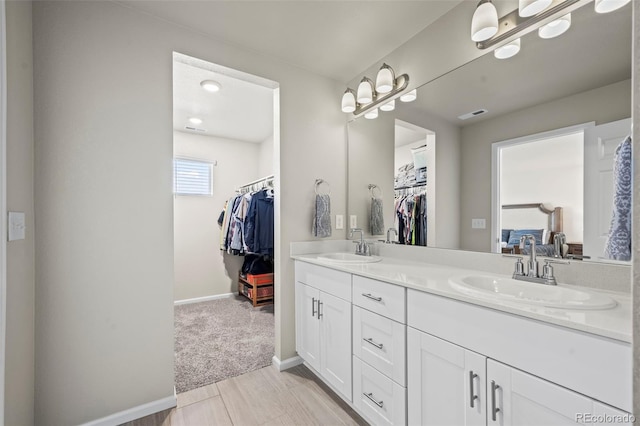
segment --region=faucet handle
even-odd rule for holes
[[[553,259],[545,259],[545,264],[543,267],[543,273],[541,278],[545,279],[547,284],[552,285],[557,285],[557,282],[551,264],[569,264],[569,261],[560,261]]]
[[[524,270],[524,265],[522,261],[522,257],[516,257],[516,262],[514,272],[514,276],[518,275],[522,276],[525,275]]]
[[[567,260],[558,260],[554,258],[550,258],[548,259],[544,259],[545,265],[545,266],[549,264],[570,264],[571,262]]]

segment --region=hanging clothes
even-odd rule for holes
[[[396,195],[394,206],[395,206],[394,224],[398,232],[399,244],[423,246],[427,246],[427,202],[425,193],[416,193],[414,194],[400,194]]]

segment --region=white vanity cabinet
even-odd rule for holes
[[[615,408],[630,409],[630,386],[631,352],[628,344],[563,328],[426,293],[409,290],[408,299],[407,365],[408,371],[408,423],[426,425],[566,425],[587,422],[585,417],[606,413],[624,418],[625,412]]]
[[[351,300],[351,275],[349,274],[296,261],[296,351],[328,383],[348,401],[352,401]]]
[[[357,411],[369,422],[374,425],[406,425],[406,307],[404,287],[358,276],[353,276],[353,403]]]

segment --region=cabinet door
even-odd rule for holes
[[[436,426],[484,425],[486,421],[486,399],[484,389],[485,357],[409,327],[408,332],[408,362],[407,366],[408,378],[408,424],[432,425]]]
[[[319,290],[296,281],[296,349],[298,353],[310,366],[319,371],[320,367],[320,322],[317,313],[317,309],[319,297]]]
[[[329,383],[348,400],[352,401],[351,327],[351,303],[326,293],[320,292],[320,302],[319,306],[320,324],[320,358],[321,362],[320,373],[325,379]]]
[[[594,401],[582,395],[513,368],[492,360],[487,360],[487,394],[489,398],[487,419],[489,425],[540,426],[551,425],[556,426],[582,424],[578,420],[582,414],[594,412]]]

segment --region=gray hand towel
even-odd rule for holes
[[[331,228],[330,203],[330,196],[326,193],[321,195],[316,195],[316,199],[312,230],[313,236],[322,238],[331,236],[332,229]]]
[[[371,214],[370,218],[371,232],[372,235],[384,235],[383,203],[381,198],[371,198]]]

